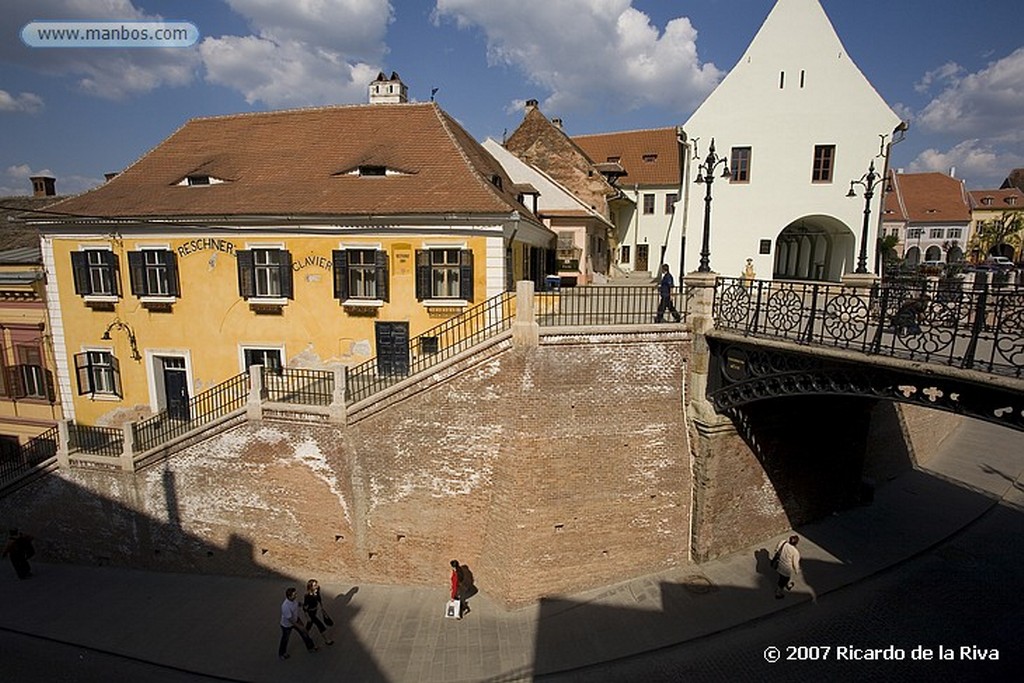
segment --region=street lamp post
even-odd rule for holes
[[[867,244],[871,207],[871,200],[874,195],[874,191],[882,176],[875,172],[874,161],[872,158],[867,173],[858,180],[852,180],[847,197],[857,197],[853,185],[859,185],[863,187],[865,201],[860,249],[857,266],[855,270],[855,274],[867,274]]]
[[[710,272],[710,251],[709,247],[710,227],[710,217],[712,197],[712,187],[715,177],[715,170],[719,164],[723,165],[722,178],[732,177],[726,158],[716,156],[714,139],[712,138],[707,156],[703,162],[698,165],[699,170],[695,182],[706,184],[705,206],[701,255],[698,272]]]

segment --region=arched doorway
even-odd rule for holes
[[[777,236],[773,274],[773,279],[828,281],[839,282],[846,271],[852,269],[855,239],[853,233],[844,223],[830,216],[812,215],[802,217],[788,224]]]

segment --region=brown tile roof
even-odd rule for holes
[[[942,173],[896,174],[892,175],[894,191],[886,195],[886,207],[892,206],[889,202],[899,200],[905,209],[906,220],[913,223],[946,223],[957,222],[970,223],[971,217],[967,195],[962,181]],[[897,197],[891,196],[898,193]]]
[[[39,250],[39,232],[35,227],[27,226],[20,219],[44,215],[31,213],[43,209],[65,198],[57,196],[45,196],[41,197],[27,196],[0,197],[0,251],[17,250],[28,248]]]
[[[512,183],[498,163],[454,120],[433,103],[340,106],[192,119],[119,175],[98,188],[51,207],[67,213],[88,216],[138,217],[149,216],[198,217],[231,216],[347,216],[425,214],[504,214],[523,209],[512,193]],[[218,185],[178,186],[183,178],[201,174],[226,181]],[[400,171],[399,175],[375,176],[348,174],[367,165]],[[490,182],[496,176],[501,179],[502,190]]]
[[[983,190],[972,190],[968,192],[971,202],[971,208],[977,210],[1024,210],[1024,192],[1015,187],[1007,189]],[[983,201],[987,198],[992,198],[988,205]]]
[[[619,180],[620,186],[643,185],[680,185],[679,152],[675,128],[651,129],[576,136],[572,140],[597,164],[616,162],[625,169],[626,175]]]

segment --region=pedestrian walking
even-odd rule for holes
[[[26,534],[21,534],[17,528],[11,528],[9,532],[8,541],[3,550],[2,557],[9,557],[18,579],[27,579],[32,575],[29,560],[34,554],[33,537]]]
[[[664,315],[666,310],[670,311],[676,323],[681,321],[681,316],[675,307],[672,301],[672,293],[675,286],[674,279],[669,270],[668,264],[662,264],[661,269],[662,274],[658,286],[660,300],[655,319],[655,323],[662,323],[664,319]]]
[[[296,630],[304,642],[308,651],[312,653],[318,649],[304,629],[302,620],[300,616],[300,608],[296,598],[297,591],[293,586],[285,591],[285,599],[281,605],[281,614],[280,618],[281,636],[279,647],[279,658],[283,660],[288,659],[290,655],[287,652],[288,643],[292,630]]]
[[[778,580],[775,595],[776,599],[782,599],[785,591],[793,590],[795,576],[800,573],[800,554],[796,547],[800,538],[796,535],[792,535],[787,539],[780,542],[772,559],[772,563],[778,574]]]
[[[333,621],[323,608],[323,603],[319,585],[316,579],[310,579],[307,583],[307,588],[303,600],[303,609],[307,616],[306,629],[307,633],[311,633],[314,625],[327,645],[333,645],[334,641],[325,634],[327,627],[333,625]],[[323,619],[321,620],[318,613],[323,613]]]
[[[464,597],[465,579],[465,572],[457,559],[450,560],[451,572],[450,601],[457,603],[457,610],[456,619],[461,619],[465,611]]]

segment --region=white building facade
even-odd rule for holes
[[[727,162],[731,177],[722,178],[723,164],[714,169],[709,235],[710,269],[727,276],[740,276],[750,259],[757,278],[839,281],[856,270],[866,207],[862,186],[856,186],[857,198],[847,197],[852,181],[862,179],[872,163],[880,181],[887,172],[889,146],[906,128],[851,60],[818,0],[778,0],[739,62],[683,126],[685,175],[693,181],[714,140],[716,154]],[[670,243],[667,263],[681,263],[685,273],[698,270],[702,251],[706,184],[685,183],[681,200],[686,241]],[[871,202],[866,248],[866,268],[873,273],[884,183],[877,182]]]

